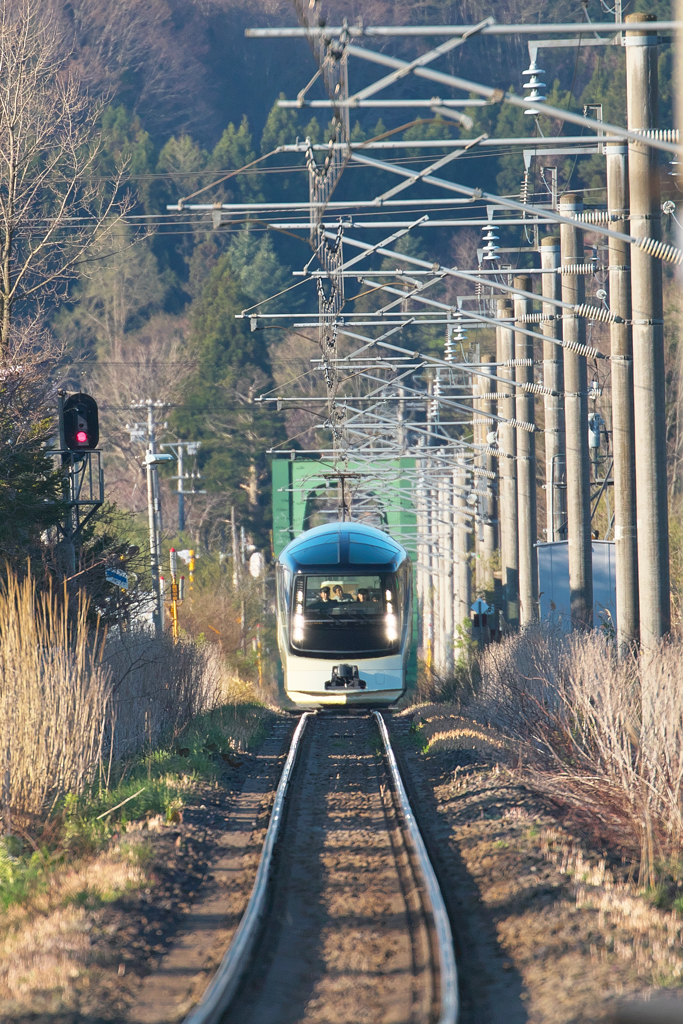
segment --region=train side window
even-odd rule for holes
[[[277,589],[278,603],[281,617],[285,619],[289,611],[292,580],[293,575],[290,569],[282,565],[278,565],[277,570]]]

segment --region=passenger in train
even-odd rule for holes
[[[346,603],[352,601],[352,597],[344,593],[342,586],[338,584],[333,587],[333,591],[334,599],[339,602]]]

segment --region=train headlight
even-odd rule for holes
[[[387,605],[387,612],[385,617],[386,629],[386,633],[388,641],[396,641],[398,638],[397,617],[393,614],[392,605]]]
[[[293,625],[293,640],[296,642],[301,642],[304,638],[304,617],[298,607],[294,616]]]

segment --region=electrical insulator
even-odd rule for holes
[[[485,244],[483,248],[482,262],[489,262],[499,260],[498,252],[501,247],[495,243],[499,242],[499,238],[492,223],[488,223],[483,230],[484,230],[483,240]]]
[[[445,361],[450,363],[454,361],[455,355],[453,332],[453,326],[449,323],[447,327],[444,351],[444,357]]]
[[[543,103],[545,100],[546,85],[539,76],[545,74],[545,70],[538,68],[535,57],[535,55],[528,69],[523,72],[523,76],[528,76],[528,81],[524,82],[523,87],[524,90],[529,90],[526,100],[530,103]],[[536,108],[529,108],[524,111],[525,115],[530,115],[534,116],[541,112]]]

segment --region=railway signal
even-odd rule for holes
[[[99,441],[99,420],[97,403],[93,397],[84,393],[78,393],[70,396],[64,401],[62,413],[63,417],[64,444],[69,450],[77,452],[91,451],[97,448]]]

